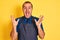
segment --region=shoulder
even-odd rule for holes
[[[17,22],[18,19],[21,20],[25,17],[23,16],[21,17],[19,17],[15,19]]]
[[[37,22],[39,18],[34,16],[32,16],[32,18],[37,20]]]

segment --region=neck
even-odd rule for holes
[[[32,17],[32,15],[28,18],[24,16],[24,17],[28,19]]]

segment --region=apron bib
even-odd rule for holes
[[[18,40],[38,40],[37,37],[37,27],[32,24],[34,23],[29,24],[29,23],[24,24],[22,23],[21,22],[20,27],[18,34]]]

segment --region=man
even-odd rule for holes
[[[16,40],[16,39],[18,36],[18,40],[38,40],[37,37],[38,34],[40,38],[43,39],[45,35],[42,24],[43,16],[39,17],[41,18],[34,17],[32,16],[32,12],[33,6],[31,2],[27,1],[23,3],[25,4],[22,5],[22,11],[23,9],[24,16],[23,16],[15,19],[12,15],[11,18],[13,26],[12,28],[11,35],[12,40]]]

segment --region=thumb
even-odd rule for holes
[[[17,21],[18,24],[19,20],[19,18]]]
[[[36,21],[38,20],[34,19],[35,22],[38,22]]]

